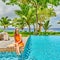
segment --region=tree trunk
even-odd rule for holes
[[[37,8],[37,3],[36,5],[36,27],[35,32],[37,35],[38,31],[38,19]]]
[[[40,21],[39,28],[39,32],[41,32],[42,28],[42,23]]]
[[[28,25],[29,29],[29,33],[30,31],[30,25]]]
[[[6,26],[4,26],[4,32],[6,30]]]
[[[22,32],[24,28],[25,27],[21,27]]]
[[[34,29],[34,33],[35,31],[35,25],[33,23]]]
[[[30,23],[28,22],[26,22],[29,28],[29,33],[30,31]]]
[[[42,27],[43,26],[39,25],[39,32],[41,32]]]
[[[44,31],[47,32],[47,30]]]
[[[47,31],[48,30],[45,30],[45,36]]]
[[[23,29],[25,28],[20,28],[22,31],[23,33]]]
[[[23,27],[22,30],[24,29]]]

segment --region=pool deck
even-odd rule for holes
[[[14,43],[15,41],[14,42],[14,37],[10,37],[10,40],[6,41],[2,40],[1,42],[0,40],[0,52],[9,51],[10,52],[11,51],[15,51],[15,49],[11,47],[10,49],[8,46],[8,45]],[[22,37],[22,38],[24,45],[25,45],[28,38],[29,37]]]

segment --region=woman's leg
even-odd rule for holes
[[[18,43],[16,43],[16,44],[16,52],[19,56],[20,52]]]
[[[20,47],[20,52],[24,50],[24,47]]]

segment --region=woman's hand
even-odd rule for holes
[[[15,43],[15,45],[18,45],[18,43]]]

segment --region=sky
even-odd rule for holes
[[[7,16],[12,19],[16,17],[19,17],[15,14],[14,10],[16,10],[20,9],[17,5],[11,6],[13,5],[7,5],[3,2],[1,1],[3,0],[0,0],[0,18],[4,16],[5,18]],[[54,11],[55,10],[57,16],[56,17],[52,17],[50,23],[52,26],[51,28],[60,28],[60,25],[56,23],[59,21],[60,21],[60,6],[56,6],[58,7],[54,7]]]
[[[17,17],[17,16],[14,11],[14,10],[18,10],[20,8],[18,6],[14,5],[15,6],[10,5],[6,5],[3,1],[2,3],[2,0],[0,0],[0,19],[2,16],[6,17],[4,16],[9,16],[9,18],[12,18]]]

